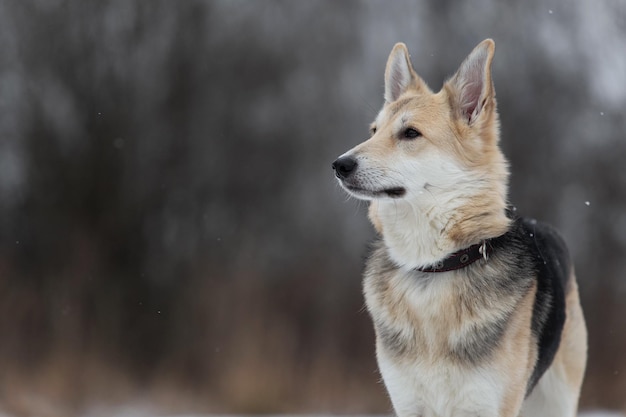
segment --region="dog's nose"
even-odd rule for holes
[[[335,171],[336,176],[341,179],[345,179],[351,175],[355,170],[357,166],[357,162],[355,158],[349,156],[345,156],[337,159],[333,162],[332,167]]]

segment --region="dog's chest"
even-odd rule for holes
[[[418,361],[408,362],[399,362],[394,358],[388,356],[384,350],[378,349],[378,359],[379,367],[397,414],[402,415],[411,415],[421,417],[485,417],[498,416],[501,406],[500,401],[503,388],[493,371],[477,368],[465,368],[452,364],[435,364]]]
[[[377,337],[377,355],[380,370],[398,415],[416,415],[420,417],[439,416],[496,416],[500,407],[501,389],[493,372],[481,365],[497,346],[508,317],[506,309],[488,307],[485,303],[490,294],[461,294],[468,289],[459,287],[450,276],[438,276],[439,281],[417,286],[413,278],[399,271],[377,270],[375,274],[366,277],[364,284],[366,303],[374,321]]]
[[[490,356],[501,338],[511,312],[510,307],[516,302],[513,294],[499,294],[497,304],[493,302],[494,297],[487,285],[464,285],[470,279],[460,280],[452,274],[442,274],[428,281],[417,282],[410,272],[374,268],[370,268],[364,280],[364,289],[367,307],[373,319],[379,345],[384,347],[390,355],[399,358],[417,358],[426,363],[454,363],[466,365],[476,365]]]

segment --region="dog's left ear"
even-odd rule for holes
[[[446,82],[445,86],[450,94],[453,108],[456,110],[457,116],[464,119],[470,125],[484,113],[490,112],[494,109],[495,101],[495,92],[492,81],[491,74],[491,65],[495,50],[495,45],[494,41],[490,39],[486,39],[477,46],[475,48],[463,62],[454,76]]]

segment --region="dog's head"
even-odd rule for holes
[[[478,45],[463,62],[455,75],[446,81],[439,92],[434,93],[414,71],[405,45],[401,43],[395,45],[388,59],[385,74],[385,103],[371,126],[369,139],[339,157],[332,165],[339,182],[348,193],[357,198],[374,201],[374,210],[369,210],[375,226],[380,229],[376,216],[381,206],[390,203],[396,207],[403,202],[409,202],[413,210],[426,211],[436,206],[441,210],[457,210],[469,206],[488,206],[504,212],[508,174],[506,162],[498,146],[499,124],[491,72],[491,65],[495,49],[494,41],[487,39]]]

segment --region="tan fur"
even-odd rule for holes
[[[562,334],[560,347],[550,368],[546,373],[548,379],[540,382],[531,396],[526,402],[520,416],[525,417],[533,417],[540,413],[552,412],[553,415],[560,415],[564,417],[575,417],[581,388],[585,371],[587,356],[587,331],[579,298],[578,288],[574,274],[572,273],[569,284],[570,284],[566,298],[566,309],[567,315]],[[570,398],[555,398],[554,385],[559,385],[563,394]]]
[[[571,281],[572,287],[569,292],[566,299],[567,313],[567,317],[562,336],[561,346],[555,358],[554,364],[558,367],[562,367],[564,379],[568,382],[572,391],[579,395],[586,367],[587,351],[587,331],[583,314],[579,298],[578,286],[575,277],[572,276]]]
[[[526,384],[532,373],[537,354],[536,344],[531,343],[530,324],[532,316],[532,311],[536,290],[535,286],[518,305],[519,314],[515,315],[506,335],[503,340],[504,342],[496,354],[494,360],[498,364],[503,384],[515,388],[508,391],[504,397],[500,415],[504,417],[516,417],[526,394]]]

